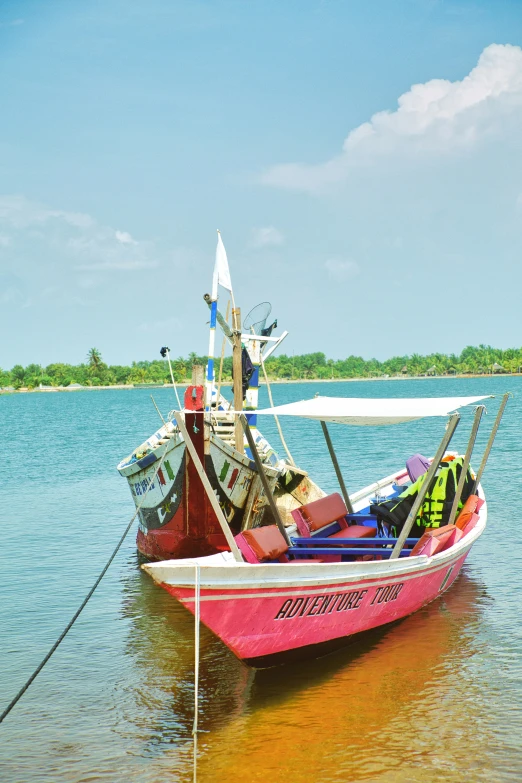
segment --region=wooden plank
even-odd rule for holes
[[[256,473],[253,478],[251,484],[245,507],[241,531],[249,529],[253,527],[253,523],[255,518],[262,508],[263,512],[266,505],[264,502],[262,505],[258,503],[262,487],[261,477]],[[256,507],[256,512],[254,515],[254,507]]]
[[[191,384],[194,386],[204,386],[205,382],[205,366],[198,364],[192,365],[192,373]]]

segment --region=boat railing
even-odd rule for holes
[[[408,472],[403,468],[394,473],[350,495],[350,500],[354,503],[373,494],[378,490],[393,483],[397,483],[399,479],[403,479],[408,478]]]

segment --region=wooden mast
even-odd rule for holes
[[[234,410],[237,412],[235,418],[235,447],[238,452],[244,454],[244,441],[243,430],[238,412],[242,411],[243,407],[242,378],[242,357],[241,334],[241,313],[240,308],[233,307],[232,312],[233,338],[233,381],[234,403]]]
[[[222,344],[220,362],[219,370],[217,391],[216,400],[216,411],[219,407],[219,401],[221,392],[222,380],[223,366],[225,350],[226,342],[226,336],[224,335],[222,339]],[[230,312],[230,303],[231,305],[230,298],[227,304],[227,306],[225,319],[228,324]]]

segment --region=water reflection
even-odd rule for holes
[[[522,401],[520,393],[509,403],[485,477],[490,519],[486,532],[472,549],[469,570],[440,602],[396,626],[326,660],[253,675],[212,636],[203,630],[201,727],[211,732],[200,736],[200,783],[228,781],[288,783],[367,780],[379,783],[519,782],[522,778],[522,634],[520,622],[521,560],[517,513],[522,501],[520,480]],[[4,783],[135,783],[176,783],[192,779],[193,618],[138,571],[131,535],[71,633],[0,729],[0,780]],[[23,395],[0,399],[3,430],[11,447],[6,454],[13,523],[3,525],[0,678],[5,704],[56,639],[93,581],[132,510],[128,489],[113,466],[155,427],[156,417],[147,389],[65,395]],[[427,451],[440,439],[440,421],[383,430],[383,439],[358,429],[331,428],[349,487],[358,488],[374,478],[376,463],[385,474],[416,451]],[[274,390],[278,404],[311,397],[316,393],[355,396],[435,396],[495,393],[522,386],[522,378],[493,377],[477,379],[281,386]],[[305,427],[285,423],[285,434],[295,458],[332,491],[338,490],[319,426],[311,422]],[[488,402],[489,417],[480,433],[475,453],[482,453],[499,399]],[[455,435],[455,448],[464,448],[470,421],[463,421]],[[161,410],[171,408],[172,390],[154,392]],[[277,445],[276,425],[267,421],[265,435]],[[42,459],[26,463],[29,448]],[[26,498],[38,496],[38,514]],[[266,390],[261,390],[261,405],[267,404]]]
[[[134,685],[135,699],[135,714],[153,714],[153,721],[147,720],[149,738],[144,742],[143,754],[161,753],[164,746],[184,742],[191,736],[194,714],[194,617],[141,572],[124,576],[122,613],[132,620],[126,646],[126,653],[131,656],[140,677]],[[205,627],[201,625],[200,638],[200,681],[199,685],[200,729],[209,731],[232,719],[244,710],[254,672],[239,662],[227,648]]]
[[[402,770],[400,780],[431,781],[436,766],[439,780],[456,781],[472,759],[476,769],[473,779],[480,780],[484,770],[491,767],[484,730],[484,698],[467,665],[480,650],[478,629],[490,600],[482,583],[465,570],[452,589],[440,600],[391,627],[378,630],[355,641],[349,648],[321,659],[259,672],[248,670],[206,629],[202,630],[201,649],[200,726],[210,733],[200,735],[199,781],[216,783],[233,778],[236,783],[258,780],[298,781],[394,780],[394,770]],[[147,711],[148,736],[141,749],[142,754],[158,761],[147,780],[159,780],[167,760],[175,763],[180,780],[189,775],[190,756],[189,745],[193,716],[194,629],[192,616],[142,576],[127,582],[125,612],[132,620],[127,648],[142,676],[136,688],[136,713]],[[172,756],[172,745],[184,745],[184,753]]]

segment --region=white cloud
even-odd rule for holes
[[[425,152],[442,154],[470,148],[487,135],[501,132],[506,116],[522,109],[522,50],[519,46],[492,44],[484,49],[475,67],[460,81],[434,79],[422,84],[416,84],[398,99],[398,108],[394,111],[382,111],[375,114],[370,119],[350,132],[345,140],[340,154],[327,162],[315,165],[292,163],[272,167],[262,177],[262,183],[278,187],[315,192],[349,179],[352,167],[370,163],[380,156],[414,155]]]
[[[6,247],[10,245],[10,240],[8,236],[1,234],[0,235],[0,247]]]
[[[0,237],[0,244],[10,243],[13,236],[20,241],[36,242],[47,246],[70,262],[77,261],[75,268],[80,271],[130,271],[158,267],[158,262],[150,257],[151,248],[149,244],[135,240],[129,232],[114,229],[99,223],[88,214],[54,209],[17,195],[0,197],[0,224],[4,232]]]
[[[90,228],[96,223],[88,214],[51,209],[19,195],[5,195],[0,197],[0,221],[16,229],[21,229],[51,223],[55,221],[62,222],[70,226],[78,228]]]
[[[118,231],[118,229],[115,233],[116,239],[122,244],[129,244],[136,245],[138,244],[136,240],[134,240],[130,233],[123,231]]]
[[[278,246],[284,244],[284,235],[278,229],[273,226],[268,226],[266,227],[261,227],[253,230],[252,233],[251,246],[255,248],[260,248],[270,246]]]
[[[358,265],[354,261],[334,258],[327,260],[324,265],[329,277],[334,280],[340,282],[345,281],[358,275],[360,270]]]

